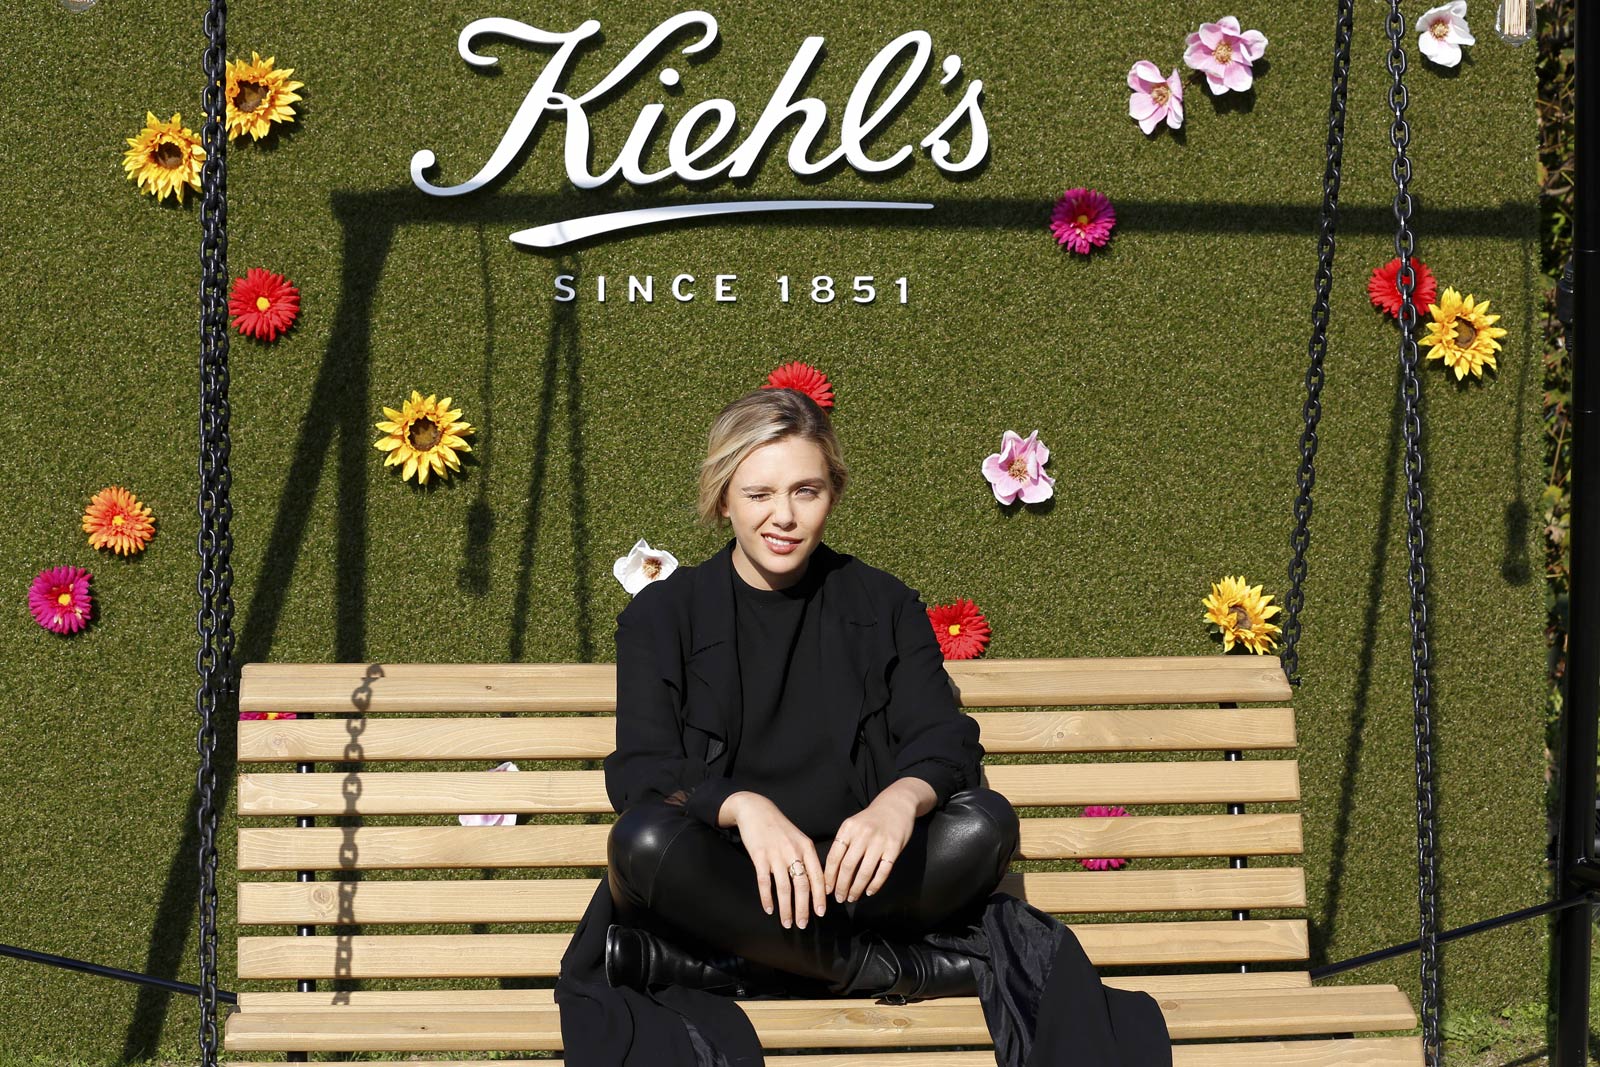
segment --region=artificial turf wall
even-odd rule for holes
[[[610,566],[639,536],[695,562],[722,540],[693,526],[693,474],[711,414],[781,362],[806,358],[830,374],[853,482],[828,528],[831,544],[902,576],[931,602],[971,596],[989,614],[995,657],[1184,654],[1214,651],[1199,606],[1211,580],[1241,572],[1283,600],[1333,41],[1331,4],[894,4],[744,3],[715,6],[723,40],[704,58],[672,57],[685,85],[672,95],[648,73],[594,117],[594,139],[614,149],[648,99],[677,114],[714,94],[734,99],[747,129],[806,34],[825,35],[828,50],[810,87],[837,118],[861,68],[891,37],[921,27],[965,65],[949,91],[930,76],[883,145],[920,140],[972,76],[984,80],[989,162],[956,182],[921,154],[893,177],[797,180],[779,147],[746,183],[576,191],[564,178],[557,124],[493,190],[452,200],[422,196],[406,173],[413,152],[435,149],[442,183],[462,182],[488,158],[542,60],[525,46],[494,42],[500,73],[474,72],[456,54],[456,34],[472,18],[499,14],[562,30],[598,16],[606,41],[577,64],[573,85],[586,88],[676,6],[662,4],[297,1],[230,5],[230,56],[273,55],[307,84],[299,123],[270,140],[229,149],[231,273],[256,265],[287,273],[304,294],[299,325],[273,346],[236,338],[232,348],[234,589],[239,660],[567,661],[611,658],[613,617],[627,602]],[[38,0],[12,6],[0,44],[8,105],[0,111],[6,275],[0,306],[9,425],[0,557],[11,594],[0,646],[4,693],[1,941],[193,980],[197,209],[142,197],[121,173],[121,152],[148,110],[198,123],[201,3],[103,0],[83,13]],[[1499,372],[1459,384],[1432,363],[1425,376],[1444,920],[1453,925],[1544,899],[1543,596],[1535,505],[1541,488],[1533,54],[1497,42],[1489,6],[1473,3],[1478,43],[1454,72],[1422,65],[1407,30],[1419,253],[1444,283],[1492,300],[1508,332]],[[1416,934],[1405,534],[1395,404],[1397,329],[1366,301],[1366,273],[1393,255],[1382,7],[1359,4],[1299,714],[1314,962],[1336,960]],[[192,1041],[193,1002],[0,959],[1,1044],[10,1053],[103,1062]],[[656,231],[551,255],[516,249],[507,234],[545,221],[667,201],[789,197],[929,201],[934,212],[762,218]],[[1126,70],[1139,58],[1179,66],[1185,33],[1230,11],[1271,41],[1252,93],[1215,100],[1188,74],[1185,128],[1146,138],[1127,116]],[[413,390],[451,395],[478,431],[465,475],[422,491],[383,467],[372,424]],[[1447,1006],[1491,1010],[1543,994],[1545,931],[1527,923],[1447,950]],[[978,471],[1006,429],[1042,431],[1057,482],[1049,506],[1000,509]],[[125,484],[156,510],[157,538],[137,559],[95,554],[77,525],[92,492]],[[97,622],[70,640],[43,632],[24,606],[28,580],[58,563],[93,569]],[[1120,219],[1111,244],[1086,260],[1058,249],[1045,228],[1055,196],[1080,184],[1109,194]],[[221,831],[222,975],[233,988],[233,819]],[[810,303],[805,279],[876,277],[876,303]],[[1412,958],[1350,976],[1416,987]],[[653,305],[617,299],[627,274],[656,276]],[[681,304],[660,292],[676,273],[696,274],[698,299]],[[736,304],[712,300],[713,274],[739,275]],[[556,273],[577,275],[579,300],[554,302]],[[792,303],[777,300],[778,276],[797,279]]]

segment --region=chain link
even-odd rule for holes
[[[196,700],[200,723],[196,742],[200,761],[197,775],[199,848],[199,966],[201,982],[199,1038],[202,1067],[215,1067],[218,1053],[216,835],[217,827],[215,755],[219,724],[237,718],[233,664],[230,471],[228,364],[225,95],[226,0],[212,0],[204,21],[205,38],[202,144],[207,155],[202,168],[201,226],[200,339],[199,574],[198,583],[201,605],[196,619],[200,643],[196,664],[200,680]]]
[[[1400,294],[1400,355],[1408,528],[1410,610],[1417,807],[1418,896],[1420,919],[1421,1010],[1425,1064],[1435,1067],[1443,1062],[1440,1034],[1440,971],[1438,945],[1437,843],[1431,707],[1430,656],[1428,637],[1427,573],[1425,555],[1421,388],[1418,376],[1417,311],[1413,296],[1417,276],[1411,262],[1415,243],[1410,223],[1413,205],[1409,190],[1411,166],[1407,152],[1411,136],[1405,116],[1408,99],[1403,77],[1408,63],[1402,44],[1406,29],[1398,0],[1390,0],[1387,29],[1390,46],[1387,63],[1391,78],[1389,101],[1393,117],[1389,134],[1395,153],[1392,171],[1396,190],[1393,203],[1396,225],[1395,248],[1401,264],[1396,280]]]
[[[1303,408],[1304,427],[1300,440],[1301,461],[1297,475],[1297,494],[1294,504],[1295,527],[1291,537],[1292,556],[1289,568],[1289,590],[1282,627],[1284,640],[1281,662],[1292,685],[1300,682],[1298,659],[1310,523],[1323,383],[1335,253],[1335,236],[1340,188],[1354,0],[1339,0],[1335,30],[1335,42],[1324,178],[1308,368],[1305,380],[1306,398]]]

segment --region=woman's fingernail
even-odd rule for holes
[[[785,929],[789,929],[791,926],[790,920],[784,920],[782,924]]]
[[[765,908],[765,912],[770,915],[773,913],[773,908],[769,906]]]
[[[797,926],[801,929],[806,929],[806,921],[799,921]]]

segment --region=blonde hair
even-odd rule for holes
[[[726,491],[738,466],[756,449],[791,436],[810,441],[820,447],[828,472],[834,502],[840,498],[846,485],[847,473],[840,446],[827,413],[809,396],[793,388],[757,389],[729,403],[714,420],[708,435],[707,454],[700,467],[697,510],[702,525],[717,527],[726,521],[721,513]]]

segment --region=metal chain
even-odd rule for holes
[[[1427,592],[1425,554],[1421,392],[1418,375],[1417,310],[1413,298],[1416,276],[1412,263],[1414,240],[1410,224],[1413,205],[1408,189],[1412,174],[1407,152],[1411,134],[1404,116],[1408,99],[1403,77],[1407,63],[1402,43],[1406,29],[1398,0],[1390,0],[1387,28],[1390,46],[1387,63],[1392,78],[1389,97],[1393,117],[1389,135],[1394,149],[1393,176],[1396,190],[1393,204],[1396,223],[1395,248],[1401,263],[1396,279],[1400,295],[1400,357],[1407,494],[1410,608],[1417,805],[1418,898],[1420,918],[1421,1010],[1425,1063],[1430,1067],[1443,1063],[1440,1036],[1440,971],[1437,939],[1439,910],[1437,887],[1437,852]]]
[[[1338,0],[1322,204],[1318,240],[1318,266],[1316,271],[1308,370],[1305,379],[1306,399],[1303,407],[1304,429],[1300,439],[1301,462],[1297,474],[1297,494],[1294,504],[1295,528],[1291,536],[1292,557],[1289,568],[1289,590],[1282,627],[1284,640],[1281,661],[1290,683],[1299,685],[1298,650],[1309,544],[1316,457],[1329,318],[1347,97],[1354,0]]]
[[[200,762],[197,775],[199,848],[199,967],[201,980],[199,1040],[203,1067],[215,1066],[219,1047],[217,1008],[216,774],[214,764],[219,725],[234,717],[237,690],[233,680],[232,583],[231,565],[228,373],[225,96],[226,0],[212,0],[203,24],[208,43],[203,56],[204,75],[202,144],[206,154],[202,169],[200,320],[199,578],[200,609],[196,620],[200,643],[196,664],[200,680],[196,700],[200,721],[197,743]]]

